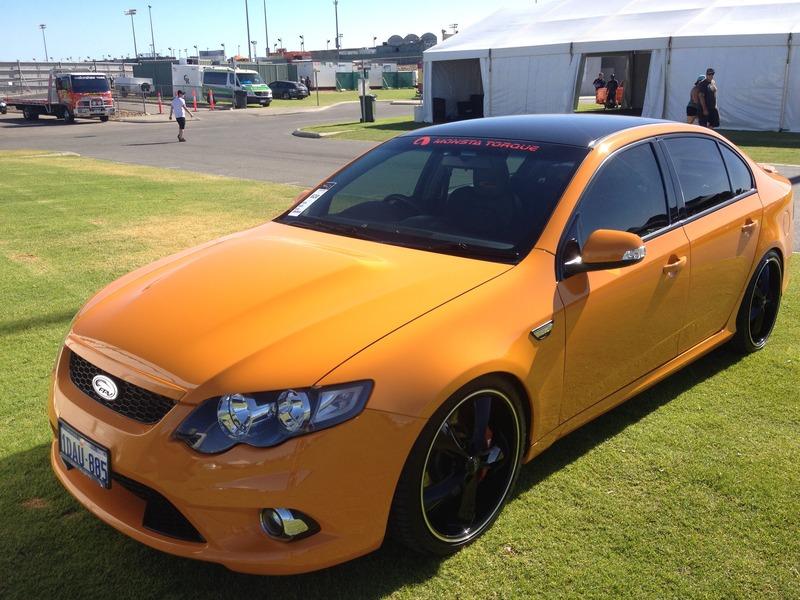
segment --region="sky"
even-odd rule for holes
[[[123,14],[126,9],[137,9],[134,21],[138,53],[151,53],[151,39],[147,2],[108,0],[80,4],[82,10],[66,10],[64,0],[37,0],[26,2],[0,0],[0,61],[44,59],[44,47],[39,24],[44,24],[48,54],[56,61],[72,57],[133,56],[134,48],[130,17]],[[393,34],[405,35],[432,32],[441,40],[441,30],[457,22],[460,31],[503,6],[528,6],[536,0],[501,0],[497,2],[482,0],[395,0],[339,0],[338,9],[342,48],[372,46],[373,35],[379,44]],[[247,32],[244,0],[150,0],[156,49],[161,54],[169,54],[168,47],[194,54],[194,44],[201,50],[220,48],[224,42],[228,56],[234,54],[240,46],[242,55],[247,55]],[[335,28],[333,0],[266,0],[269,40],[272,47],[281,37],[283,46],[294,51],[300,49],[299,35],[305,35],[305,50],[325,49],[327,39],[334,48]],[[264,18],[264,0],[248,0],[250,16],[250,39],[257,41],[258,54],[263,56],[265,39]]]

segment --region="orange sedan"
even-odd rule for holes
[[[767,343],[786,287],[793,224],[791,188],[786,179],[752,162],[718,133],[689,125],[617,116],[571,115],[505,117],[448,124],[408,133],[372,150],[318,185],[275,221],[165,258],[119,279],[95,295],[78,314],[55,366],[49,412],[54,435],[50,461],[59,480],[87,509],[112,526],[153,548],[251,573],[300,573],[339,563],[379,548],[387,532],[414,549],[444,556],[470,543],[493,523],[512,489],[521,466],[564,435],[725,342],[749,353]]]

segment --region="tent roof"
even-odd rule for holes
[[[490,49],[527,47],[614,40],[665,39],[671,37],[735,36],[761,34],[784,34],[800,32],[800,0],[561,0],[523,8],[501,9],[475,25],[426,51],[425,56],[434,60],[439,53],[463,53]]]

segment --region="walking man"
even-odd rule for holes
[[[172,121],[173,113],[178,124],[179,128],[178,138],[179,142],[185,142],[186,140],[183,134],[186,122],[185,116],[187,113],[193,118],[192,112],[188,111],[184,97],[184,93],[182,90],[178,90],[176,95],[171,104],[169,119]]]
[[[699,90],[699,97],[701,109],[701,114],[699,115],[699,125],[713,129],[720,126],[720,119],[717,104],[717,85],[714,79],[715,71],[710,66],[707,70],[705,79],[698,84]]]

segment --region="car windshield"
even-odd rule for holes
[[[238,73],[237,75],[240,85],[259,84],[265,83],[258,73]]]
[[[71,75],[72,91],[75,92],[84,93],[99,92],[106,92],[110,90],[109,80],[103,75]]]
[[[301,202],[275,220],[290,225],[431,251],[504,262],[519,262],[535,244],[570,179],[589,150],[573,146],[498,139],[426,136],[402,136],[382,145],[347,167],[317,188]]]

